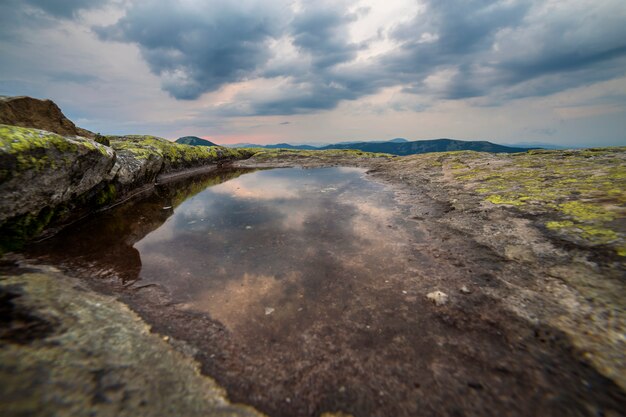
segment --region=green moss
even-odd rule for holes
[[[560,210],[566,215],[571,217],[575,220],[581,222],[591,222],[600,221],[607,222],[612,220],[615,218],[615,214],[605,209],[598,204],[586,203],[579,201],[570,201],[560,205]]]
[[[577,225],[582,231],[581,236],[585,239],[590,241],[595,244],[607,244],[615,241],[619,238],[618,234],[614,231],[609,229],[598,227],[591,226],[587,225]]]
[[[94,138],[94,142],[95,141],[105,146],[110,146],[110,140],[108,137],[104,136],[99,133],[97,133]]]
[[[77,145],[76,145],[60,135],[36,129],[20,127],[16,126],[0,125],[0,149],[4,152],[13,154],[20,153],[24,153],[37,148],[49,148],[53,147],[62,152],[77,150]]]
[[[49,157],[51,150],[55,150],[60,154],[76,152],[81,148],[90,151],[98,151],[104,155],[108,155],[105,147],[96,144],[85,138],[66,138],[53,133],[36,129],[4,125],[0,125],[0,154],[3,154],[5,158],[14,158],[17,163],[13,169],[23,171],[32,169],[39,171],[49,167],[53,169],[57,167],[55,160]],[[72,158],[58,157],[67,162]]]
[[[30,213],[19,216],[0,226],[0,254],[7,251],[17,250],[21,248],[25,242],[35,236],[39,235],[51,221],[55,213],[54,209],[50,207],[46,207],[35,214]]]
[[[69,152],[77,150],[77,146],[61,136],[51,133],[34,129],[25,128],[14,126],[0,125],[0,153],[5,155],[5,158],[13,158],[17,163],[14,169],[21,171],[30,169],[41,170],[47,166],[52,166],[53,162],[46,156],[45,150],[54,148],[60,152]]]
[[[103,206],[111,203],[115,201],[117,197],[117,190],[114,184],[108,184],[104,189],[97,194],[95,198],[95,202],[97,206]]]
[[[574,226],[574,222],[568,220],[566,221],[550,221],[546,223],[546,227],[551,230],[560,230],[564,228],[569,228]]]
[[[626,147],[617,147],[566,151],[536,150],[518,154],[500,155],[496,158],[487,156],[478,159],[467,156],[459,160],[452,156],[443,159],[458,182],[480,194],[487,201],[497,204],[511,205],[522,211],[548,215],[554,219],[546,223],[546,227],[561,235],[592,244],[617,244],[624,241],[623,233],[616,229],[614,221],[623,217],[626,203]],[[459,164],[466,164],[467,168],[462,169]]]
[[[494,204],[501,204],[508,205],[519,206],[524,204],[525,203],[518,198],[513,197],[509,197],[501,195],[494,194],[487,197],[486,200]]]

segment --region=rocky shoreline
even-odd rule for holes
[[[253,168],[299,166],[303,167],[350,166],[366,167],[371,178],[391,185],[399,203],[406,207],[415,230],[429,238],[409,248],[422,265],[409,277],[414,293],[425,300],[435,289],[446,295],[446,303],[429,303],[426,312],[452,333],[441,336],[439,343],[458,346],[458,334],[486,334],[505,343],[504,349],[520,361],[485,370],[495,379],[510,372],[528,380],[535,371],[539,389],[560,395],[553,381],[569,381],[564,388],[582,416],[601,411],[609,415],[623,415],[626,386],[625,240],[626,234],[626,147],[570,151],[537,151],[516,155],[456,152],[397,157],[353,151],[238,150],[177,145],[152,136],[64,136],[30,127],[0,125],[0,212],[1,250],[18,249],[24,242],[59,230],[69,222],[119,203],[161,182],[206,171],[222,165]],[[34,263],[20,254],[5,255],[0,270],[0,307],[4,316],[0,332],[0,385],[12,388],[1,393],[0,409],[9,416],[47,415],[54,409],[62,415],[132,415],[260,415],[248,407],[231,405],[215,382],[197,372],[211,375],[210,359],[202,355],[203,340],[190,324],[204,320],[184,314],[167,304],[167,295],[153,289],[128,293],[117,285],[72,277],[72,272]],[[487,367],[491,359],[463,347],[465,361]],[[479,404],[467,405],[468,415],[487,415],[490,411]],[[434,407],[446,398],[431,394],[423,400]],[[534,415],[551,415],[563,403],[557,402],[554,409],[535,410]],[[441,408],[440,415],[453,415],[453,409]],[[506,415],[531,415],[511,409]],[[560,415],[573,415],[568,409]]]

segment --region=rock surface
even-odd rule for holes
[[[91,138],[95,137],[94,133],[84,129],[76,127],[74,123],[65,116],[57,105],[50,100],[41,100],[24,96],[12,97],[0,96],[0,124],[34,128],[49,131],[64,136],[79,136]]]
[[[20,268],[0,274],[0,308],[3,318],[0,324],[0,414],[4,416],[126,416],[130,417],[155,416],[216,416],[249,417],[262,415],[247,406],[229,404],[223,391],[211,379],[200,375],[197,364],[190,357],[172,348],[177,345],[182,352],[186,348],[170,338],[163,338],[150,332],[150,328],[126,306],[113,298],[96,294],[88,290],[77,281],[50,269]]]
[[[368,167],[372,177],[393,185],[397,190],[397,201],[410,207],[411,217],[433,242],[441,242],[441,249],[418,247],[418,251],[433,251],[438,264],[430,273],[452,287],[471,286],[473,295],[485,294],[527,322],[552,326],[566,335],[585,361],[626,390],[626,314],[624,310],[626,261],[626,147],[576,150],[534,151],[512,155],[483,153],[468,151],[367,159],[338,155],[303,157],[306,152],[284,151],[257,155],[236,165],[245,166],[298,166],[311,167],[337,165]],[[488,270],[483,265],[492,263],[492,269]]]
[[[448,303],[448,295],[445,293],[441,291],[434,291],[432,292],[427,294],[427,298],[431,301],[437,306],[442,306]]]
[[[113,150],[88,139],[79,137],[65,138],[56,134],[40,130],[0,125],[0,156],[2,163],[0,173],[0,213],[0,224],[6,222],[9,218],[30,213],[38,213],[46,207],[54,207],[85,193],[104,180],[110,172],[115,162],[115,154]]]

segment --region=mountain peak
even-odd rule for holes
[[[208,140],[195,136],[185,136],[179,138],[175,141],[176,143],[181,144],[196,146],[219,146],[214,143]]]

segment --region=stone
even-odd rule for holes
[[[206,416],[261,417],[260,413],[248,406],[231,404],[226,397],[225,391],[213,380],[200,374],[198,364],[192,358],[175,349],[162,337],[152,332],[147,324],[125,305],[113,297],[96,294],[78,281],[63,275],[29,267],[32,272],[16,275],[2,275],[0,281],[0,295],[7,295],[11,301],[7,305],[18,319],[10,322],[0,341],[0,406],[4,416],[85,416],[89,415],[131,417],[172,416],[202,417]]]
[[[24,96],[17,96],[15,97],[0,97],[0,124],[34,128],[40,129],[66,136],[79,136],[93,139],[97,136],[92,132],[78,127],[62,113],[61,109],[56,104],[50,100],[42,100]]]
[[[446,293],[437,290],[437,291],[432,292],[427,294],[427,298],[433,302],[436,306],[441,306],[445,305],[448,301],[448,296]]]

